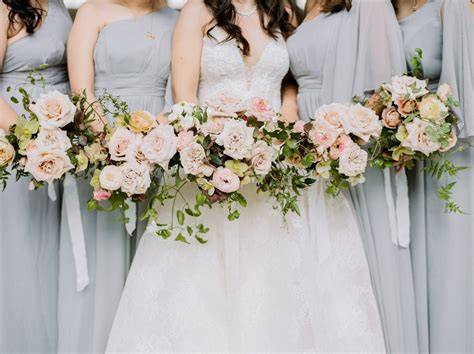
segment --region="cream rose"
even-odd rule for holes
[[[217,117],[209,116],[206,122],[204,123],[200,126],[200,130],[204,135],[208,135],[215,136],[221,133],[224,129],[224,127],[229,120],[228,118]]]
[[[125,128],[119,127],[112,135],[108,144],[110,156],[113,161],[126,161],[129,154],[129,150],[135,146],[137,138],[136,134]]]
[[[330,146],[334,144],[341,131],[326,123],[321,121],[312,121],[312,127],[308,134],[309,138],[313,144],[321,148],[326,149],[330,147]]]
[[[233,117],[233,118],[237,117],[237,113],[243,112],[244,107],[241,100],[237,98],[229,96],[223,95],[219,95],[206,101],[206,106],[208,107],[207,112],[209,116],[222,117]]]
[[[66,131],[58,129],[40,129],[36,139],[35,138],[36,145],[40,148],[58,149],[63,151],[67,151],[68,149],[72,147],[71,141],[67,135]]]
[[[428,156],[432,153],[440,149],[440,144],[432,141],[427,131],[428,127],[433,125],[420,119],[416,118],[410,123],[406,124],[407,136],[401,145],[405,147],[410,148],[414,151],[420,152]]]
[[[444,118],[448,111],[448,108],[434,95],[426,95],[421,101],[418,105],[420,116],[423,119],[435,122],[438,122]]]
[[[148,133],[155,127],[156,123],[156,118],[150,113],[146,111],[136,111],[131,113],[130,121],[128,126],[131,130],[136,133]]]
[[[179,152],[188,147],[191,143],[195,141],[195,137],[193,132],[191,131],[182,131],[178,134],[177,139],[177,149]]]
[[[231,193],[237,191],[240,187],[240,180],[238,176],[233,172],[229,169],[224,167],[220,167],[214,172],[211,182],[214,187],[219,190],[225,193]]]
[[[5,137],[0,137],[0,166],[3,167],[10,165],[13,161],[15,157],[15,150],[14,148]]]
[[[414,100],[425,95],[429,92],[427,88],[427,80],[420,80],[414,77],[408,76],[396,76],[392,78],[391,83],[382,86],[389,91],[392,95],[392,99],[394,102],[398,100]]]
[[[316,111],[314,116],[314,120],[324,122],[333,127],[337,129],[342,127],[343,117],[348,115],[348,107],[342,104],[336,103],[327,105],[323,105]]]
[[[246,112],[246,117],[255,117],[259,121],[265,122],[276,121],[276,117],[277,117],[276,113],[272,108],[268,101],[262,98],[256,97],[250,99],[245,102]]]
[[[441,101],[446,102],[452,95],[452,90],[449,84],[442,84],[438,87],[437,94],[441,100]]]
[[[206,154],[204,148],[199,144],[194,142],[180,152],[180,157],[181,163],[186,174],[197,175],[201,173],[201,168],[203,165],[205,157],[206,159]]]
[[[251,163],[254,170],[257,175],[267,175],[271,169],[275,154],[275,149],[271,146],[267,145],[267,143],[263,141],[258,141],[253,145],[252,152]]]
[[[141,148],[144,155],[151,163],[155,163],[166,169],[168,166],[169,162],[177,152],[177,146],[178,140],[175,134],[173,126],[168,125],[159,125],[151,131],[148,135],[143,138]]]
[[[122,177],[121,186],[121,190],[129,195],[136,195],[145,194],[151,184],[151,180],[150,171],[148,167],[144,165],[137,164],[131,163],[123,163],[119,168],[121,172]]]
[[[59,179],[68,171],[74,168],[67,154],[63,151],[57,149],[53,150],[46,148],[38,148],[27,153],[27,160],[25,168],[25,171],[29,173],[38,181],[51,183],[55,180]]]
[[[352,134],[360,138],[365,142],[369,142],[371,137],[379,137],[382,130],[382,124],[378,117],[374,111],[359,104],[357,104],[350,107],[349,114],[341,116],[342,125],[346,134]]]
[[[382,123],[386,128],[391,129],[397,129],[397,128],[402,122],[401,116],[397,109],[393,107],[388,107],[383,110],[382,115]]]
[[[36,103],[32,104],[30,107],[31,111],[37,116],[41,127],[48,129],[52,129],[61,128],[74,121],[74,119],[76,108],[69,98],[65,95],[57,91],[53,91],[46,94],[42,94]]]
[[[248,158],[250,158],[254,140],[253,136],[254,128],[248,127],[245,121],[231,119],[226,124],[221,134],[219,134],[216,140],[217,144],[224,146],[224,153],[230,157],[238,160]]]
[[[367,165],[368,157],[368,153],[360,148],[357,144],[353,144],[344,150],[341,155],[339,159],[339,164],[338,171],[348,177],[355,177],[365,172]]]
[[[120,168],[116,166],[112,165],[108,165],[100,172],[99,179],[100,185],[103,189],[113,191],[120,189],[122,184],[122,172]]]

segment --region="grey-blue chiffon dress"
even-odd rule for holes
[[[430,291],[428,275],[433,269],[428,262],[428,250],[433,241],[433,230],[442,228],[443,223],[440,219],[440,213],[435,213],[435,209],[441,210],[444,204],[437,199],[436,188],[431,176],[424,172],[424,163],[418,163],[415,170],[408,172],[410,205],[411,243],[410,247],[413,269],[416,300],[416,311],[419,346],[420,352],[430,352],[430,329],[432,321],[431,316],[438,312],[432,307],[436,304],[431,302],[431,298],[437,290]],[[431,0],[418,10],[399,22],[402,31],[405,55],[408,65],[416,49],[420,48],[423,52],[422,63],[425,77],[429,78],[429,90],[436,90],[438,86],[441,72],[443,37],[442,39],[441,0]],[[434,262],[443,262],[443,258],[433,259]],[[434,312],[429,311],[431,306]]]
[[[474,349],[473,314],[473,300],[474,264],[473,258],[474,220],[472,215],[474,211],[474,178],[473,174],[474,162],[473,146],[474,134],[474,17],[468,6],[468,0],[450,0],[445,2],[442,21],[439,16],[439,3],[427,4],[425,12],[420,12],[419,17],[408,18],[401,24],[408,46],[418,46],[424,50],[425,56],[423,63],[426,74],[436,83],[441,73],[440,83],[448,83],[452,86],[454,98],[460,101],[461,105],[455,112],[460,118],[458,138],[461,143],[471,147],[462,152],[454,155],[450,158],[457,166],[467,166],[471,168],[460,173],[453,197],[469,215],[445,214],[444,204],[438,200],[436,190],[444,180],[439,183],[429,175],[420,171],[418,175],[411,180],[412,196],[412,209],[411,218],[418,238],[413,244],[412,255],[416,271],[416,282],[419,307],[423,309],[420,319],[430,329],[426,341],[430,352],[445,352],[472,353]],[[425,24],[422,28],[418,27],[420,22]]]
[[[107,340],[123,288],[130,263],[130,239],[123,224],[119,222],[119,213],[101,213],[87,211],[87,200],[91,198],[92,188],[84,181],[78,181],[78,185],[89,278],[89,284],[81,291],[76,290],[76,274],[68,222],[68,216],[72,215],[64,206],[62,212],[59,297],[59,351],[101,352],[105,350]],[[168,8],[129,20],[122,20],[110,23],[101,30],[94,52],[95,76],[95,92],[98,97],[106,90],[126,101],[132,111],[142,109],[154,114],[160,113],[164,107],[166,91],[170,69],[171,37],[177,17],[177,12]]]
[[[15,177],[10,177],[6,191],[0,192],[0,352],[28,352],[47,353],[56,351],[57,337],[57,315],[58,263],[60,216],[61,201],[52,202],[48,197],[47,188],[32,192],[28,190],[29,179],[23,179],[19,182],[15,182]],[[18,113],[23,113],[23,107],[12,103],[10,97],[15,96],[21,99],[17,92],[6,93],[7,87],[15,88],[24,87],[31,95],[33,99],[46,91],[57,90],[65,93],[69,92],[66,64],[66,46],[67,36],[71,26],[71,19],[61,0],[49,0],[47,16],[35,33],[17,40],[7,47],[0,76],[0,96],[11,104]],[[40,72],[44,79],[44,86],[27,85],[27,78],[32,68],[39,68],[43,63],[49,66]]]
[[[399,75],[406,70],[403,54],[402,39],[393,9],[389,1],[368,0],[370,1],[353,2],[353,8],[349,13],[343,12],[330,15],[321,15],[310,21],[303,23],[288,41],[292,72],[299,85],[298,104],[300,119],[309,120],[319,106],[333,102],[350,102],[353,95],[362,94],[365,90],[374,89],[384,82],[388,82],[393,75]],[[350,196],[359,225],[360,232],[365,248],[383,327],[387,352],[417,352],[418,348],[413,281],[411,263],[409,250],[393,244],[390,233],[388,209],[384,189],[384,177],[382,172],[376,169],[369,169],[366,174],[367,183],[351,189]]]

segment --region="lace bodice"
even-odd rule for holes
[[[289,58],[285,41],[281,36],[276,40],[270,39],[263,51],[260,58],[256,64],[250,67],[245,63],[235,40],[224,41],[227,36],[222,29],[216,27],[210,32],[214,38],[204,37],[201,62],[201,73],[198,94],[200,103],[204,103],[207,99],[224,93],[245,100],[254,96],[262,97],[270,102],[275,110],[279,110],[281,106],[281,83],[289,68]]]

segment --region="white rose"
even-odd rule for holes
[[[122,176],[121,185],[121,190],[129,195],[136,195],[145,194],[151,184],[150,169],[146,165],[142,165],[133,163],[125,163],[119,167]]]
[[[189,104],[185,102],[180,102],[172,106],[172,111],[168,117],[169,122],[176,124],[179,128],[184,130],[188,130],[194,127],[199,122],[194,118],[193,114],[195,106],[193,104]]]
[[[193,142],[180,152],[180,157],[181,163],[186,174],[197,175],[202,172],[202,166],[206,157],[205,149],[199,143]]]
[[[39,132],[37,138],[34,140],[39,148],[43,147],[51,149],[58,149],[64,151],[66,151],[73,146],[72,145],[70,140],[67,135],[66,131],[58,129],[52,129],[52,130],[42,128]]]
[[[231,119],[226,123],[222,132],[216,139],[216,143],[225,147],[224,153],[230,157],[238,160],[248,158],[250,158],[254,140],[253,136],[254,128],[248,127],[245,121]]]
[[[407,134],[406,139],[402,142],[402,146],[410,148],[414,151],[420,152],[428,156],[432,153],[440,149],[440,144],[432,141],[427,131],[427,127],[435,127],[434,125],[424,121],[416,117],[411,123],[407,123],[406,126]]]
[[[359,104],[357,104],[350,107],[347,114],[345,114],[340,117],[342,125],[346,134],[352,134],[369,143],[371,137],[379,137],[382,130],[382,123],[374,111]]]
[[[15,150],[14,148],[5,137],[0,137],[0,166],[3,167],[10,165],[13,161],[15,156]]]
[[[31,111],[37,116],[41,127],[48,129],[60,128],[74,121],[74,119],[76,108],[69,98],[69,97],[57,91],[53,91],[46,94],[42,94],[35,104],[30,105]]]
[[[38,181],[52,183],[54,180],[59,179],[68,171],[74,168],[66,152],[56,149],[42,148],[38,148],[27,153],[27,161],[25,167],[25,171],[29,173]]]
[[[251,163],[254,170],[257,175],[267,175],[271,169],[275,154],[275,149],[271,146],[267,145],[267,143],[263,141],[258,141],[253,145],[252,152]]]
[[[427,88],[427,80],[420,80],[414,77],[408,76],[394,76],[390,84],[384,84],[383,87],[392,93],[392,101],[403,100],[414,100],[419,97],[426,95],[429,92]]]
[[[444,102],[448,100],[448,98],[452,96],[452,90],[449,84],[442,84],[438,87],[437,94],[441,100],[442,101]]]
[[[99,176],[100,186],[104,189],[111,191],[114,191],[120,189],[122,182],[122,172],[120,168],[116,166],[112,165],[108,165],[101,171]]]
[[[178,139],[172,126],[166,125],[159,125],[152,130],[148,135],[144,137],[141,145],[141,149],[144,155],[151,163],[155,163],[166,169],[168,166],[169,162],[177,152],[177,147]]]
[[[342,153],[339,159],[339,166],[338,171],[348,177],[355,177],[365,172],[367,165],[368,157],[368,153],[360,148],[356,143],[345,149]]]
[[[328,105],[323,105],[317,109],[314,116],[314,120],[320,122],[325,123],[337,129],[341,127],[343,118],[348,115],[348,107],[345,105],[337,103],[333,103]]]
[[[109,151],[112,161],[126,161],[128,158],[129,150],[135,146],[137,138],[137,135],[125,128],[119,127],[112,135],[108,144]]]

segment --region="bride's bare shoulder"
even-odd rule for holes
[[[205,5],[203,0],[188,0],[185,5],[181,11],[180,18],[180,22],[192,23],[194,26],[198,26],[204,30],[212,21],[213,17],[207,6]]]

